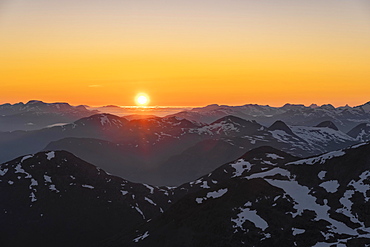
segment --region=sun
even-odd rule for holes
[[[139,105],[143,106],[148,104],[150,100],[149,101],[149,96],[143,93],[141,93],[137,95],[135,99],[137,105]]]

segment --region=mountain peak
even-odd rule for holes
[[[228,115],[226,116],[225,116],[217,120],[212,123],[211,122],[211,126],[213,124],[225,122],[230,123],[235,123],[241,125],[245,125],[245,123],[250,123],[251,121],[238,117],[232,115]],[[253,122],[255,122],[254,120]]]
[[[314,108],[312,109],[318,108],[320,107],[316,104],[312,104],[308,107],[310,108]]]
[[[337,126],[331,121],[324,121],[315,126],[318,127],[325,127],[330,128],[337,131],[339,130]]]
[[[326,110],[335,110],[335,107],[333,105],[329,104],[325,104],[319,107],[320,108]]]
[[[39,104],[46,104],[42,101],[36,100],[31,100],[27,102],[26,105]]]
[[[278,120],[272,124],[268,129],[271,131],[277,130],[281,130],[287,133],[287,134],[294,135],[294,134],[291,129],[290,129],[288,125],[287,124],[280,120]]]

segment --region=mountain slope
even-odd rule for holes
[[[132,183],[117,177],[109,175],[101,169],[83,161],[71,154],[63,151],[55,152],[51,151],[21,157],[7,163],[0,165],[0,238],[3,246],[90,246],[116,232],[126,231],[141,223],[162,213],[170,204],[167,190],[153,187],[148,185]]]
[[[181,194],[180,199],[163,214],[140,227],[139,231],[113,238],[106,246],[142,246],[330,246],[362,246],[370,244],[370,215],[368,211],[370,187],[370,174],[368,170],[370,165],[370,144],[361,144],[348,149],[335,151],[305,159],[298,159],[271,148],[262,148],[248,152],[245,156],[234,162],[227,164],[191,183],[184,184],[175,190],[175,194]]]
[[[347,134],[352,137],[359,141],[369,141],[370,139],[370,124],[364,123],[358,125],[348,132]]]

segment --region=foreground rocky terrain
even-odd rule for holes
[[[221,166],[196,180],[177,187],[159,187],[134,183],[109,175],[102,170],[81,160],[67,152],[44,152],[15,159],[0,166],[0,210],[2,239],[6,246],[17,246],[28,243],[48,244],[54,246],[90,246],[94,244],[98,246],[298,246],[363,246],[370,243],[370,216],[369,212],[370,184],[370,144],[364,143],[351,147],[308,158],[299,158],[273,148],[265,146],[249,151],[234,161]]]

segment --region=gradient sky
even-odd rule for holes
[[[15,102],[37,99],[48,102],[65,101],[76,104],[104,105],[108,104],[133,105],[136,93],[144,92],[151,96],[151,105],[201,106],[213,103],[235,105],[254,103],[278,106],[288,103],[319,104],[330,103],[338,106],[346,104],[357,105],[370,101],[370,4],[368,0],[218,0],[188,1],[124,0],[0,0],[0,103]]]

